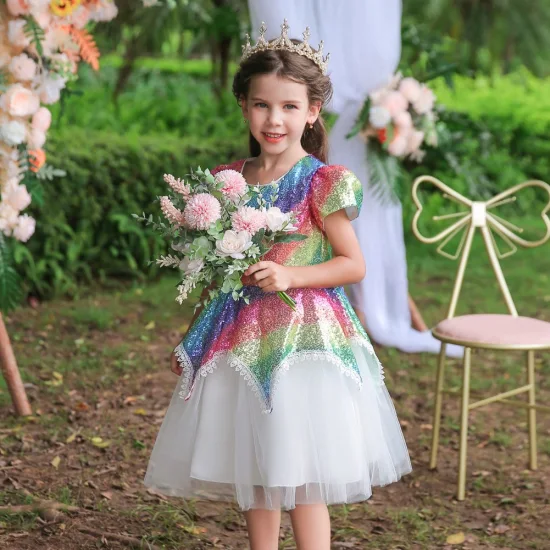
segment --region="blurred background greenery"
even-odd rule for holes
[[[59,294],[77,294],[81,283],[99,279],[106,284],[122,277],[142,279],[156,277],[159,271],[147,262],[165,249],[165,243],[130,218],[130,213],[156,212],[155,198],[164,191],[163,173],[186,174],[191,166],[209,167],[247,155],[247,131],[230,88],[244,34],[250,31],[246,0],[166,0],[145,10],[130,0],[117,0],[120,16],[109,24],[98,24],[93,31],[102,53],[101,68],[97,74],[82,63],[79,76],[53,111],[53,122],[47,145],[49,163],[66,171],[67,175],[51,182],[33,204],[38,231],[27,245],[16,244],[13,256],[30,293],[44,298]],[[404,3],[401,72],[430,83],[441,105],[439,117],[446,130],[439,148],[429,151],[421,165],[410,167],[410,182],[417,174],[431,173],[472,198],[481,198],[529,178],[550,179],[550,2],[546,0],[409,0]],[[405,197],[404,210],[407,241],[413,208]],[[436,196],[427,209],[438,207]]]

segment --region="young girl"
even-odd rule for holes
[[[228,169],[240,171],[250,186],[257,184],[266,199],[276,190],[275,207],[298,214],[298,232],[308,236],[304,241],[278,244],[244,275],[249,304],[222,293],[195,317],[186,336],[173,352],[171,368],[180,378],[153,449],[144,483],[167,495],[216,499],[235,499],[245,512],[251,550],[277,550],[281,509],[289,510],[298,550],[330,550],[330,525],[327,504],[356,502],[370,498],[372,487],[394,482],[411,470],[408,452],[392,402],[384,383],[383,369],[343,290],[343,285],[358,282],[366,275],[364,261],[350,220],[357,216],[362,202],[362,185],[344,166],[327,165],[327,135],[320,112],[331,96],[331,82],[325,74],[326,60],[305,42],[289,41],[285,22],[281,37],[268,43],[263,38],[264,27],[257,46],[247,46],[232,87],[250,129],[251,158],[216,167],[213,173]],[[295,312],[280,300],[276,291],[285,291],[298,303]]]

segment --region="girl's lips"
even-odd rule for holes
[[[265,140],[270,143],[277,143],[281,141],[285,136],[285,134],[280,134],[276,137],[273,137],[277,134],[268,135],[267,133],[263,132],[262,133],[262,134]]]

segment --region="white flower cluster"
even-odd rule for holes
[[[68,80],[76,78],[77,64],[81,58],[96,67],[98,52],[84,28],[89,21],[109,21],[117,15],[117,8],[113,0],[5,0],[0,6],[0,231],[21,241],[26,241],[34,234],[35,222],[30,216],[20,213],[32,202],[26,186],[21,184],[26,169],[36,172],[44,165],[46,157],[43,148],[51,121],[50,110],[42,105],[49,105],[57,102]],[[30,28],[34,23],[37,33]]]
[[[410,77],[405,78],[399,73],[391,78],[387,85],[378,89],[369,96],[369,118],[367,126],[363,129],[362,136],[366,139],[374,139],[387,148],[387,152],[391,155],[402,158],[408,157],[418,162],[422,160],[425,152],[421,150],[421,145],[425,142],[432,146],[437,146],[437,137],[435,125],[436,119],[434,111],[435,95],[427,86]]]

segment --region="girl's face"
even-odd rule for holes
[[[309,124],[313,124],[318,117],[321,105],[309,105],[306,85],[283,78],[273,74],[257,75],[252,79],[249,90],[248,97],[242,101],[243,116],[248,119],[251,133],[259,143],[263,153],[273,154],[277,155],[297,146],[301,148],[300,141],[304,131]]]

